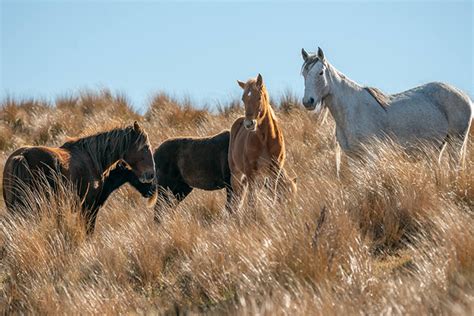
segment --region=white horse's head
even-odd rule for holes
[[[314,110],[318,112],[322,110],[324,98],[328,96],[330,91],[329,85],[328,68],[322,49],[318,47],[318,51],[317,54],[310,54],[303,49],[302,50],[302,55],[304,62],[302,68],[302,73],[305,83],[305,90],[303,100],[303,104],[307,110]]]

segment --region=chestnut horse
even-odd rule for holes
[[[242,98],[245,108],[245,116],[237,119],[232,126],[230,139],[228,160],[231,173],[231,185],[234,192],[234,202],[239,204],[243,198],[244,189],[253,184],[258,176],[266,176],[273,180],[272,187],[276,189],[280,177],[286,179],[286,174],[283,168],[285,160],[285,146],[283,133],[277,122],[275,114],[269,103],[269,97],[261,75],[259,73],[256,79],[251,79],[246,82],[238,81],[239,86],[244,90]],[[249,191],[249,202],[254,203],[254,191],[250,186]],[[296,189],[293,181],[290,182],[292,192]]]
[[[20,148],[11,154],[4,167],[3,194],[7,209],[11,212],[18,212],[27,208],[25,189],[29,189],[37,193],[48,190],[39,184],[42,177],[47,179],[48,184],[54,193],[59,184],[58,180],[63,179],[69,181],[74,187],[82,204],[82,213],[86,221],[86,228],[88,233],[93,232],[99,207],[106,201],[101,196],[108,177],[110,168],[121,159],[125,162],[142,183],[151,183],[155,176],[154,163],[148,137],[145,131],[136,122],[131,126],[120,128],[90,136],[69,141],[58,148],[40,146]]]

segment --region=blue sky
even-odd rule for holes
[[[1,1],[1,98],[6,96],[51,98],[81,89],[106,87],[127,94],[136,108],[143,108],[153,93],[164,91],[178,97],[187,96],[201,105],[212,105],[219,101],[225,101],[240,94],[236,79],[244,80],[261,72],[272,96],[277,97],[289,89],[299,96],[303,94],[304,84],[299,72],[302,61],[300,51],[302,47],[314,51],[318,45],[322,47],[328,60],[350,78],[360,83],[377,87],[388,93],[393,93],[430,81],[444,81],[454,85],[474,96],[473,72],[473,5],[471,1],[404,2],[396,1],[293,2],[272,1],[250,2],[229,2],[85,1]]]

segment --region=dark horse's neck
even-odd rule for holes
[[[125,154],[129,149],[130,146],[135,142],[137,137],[133,131],[133,128],[128,127],[126,128],[120,128],[71,141],[66,143],[60,147],[67,149],[77,149],[88,154],[93,164],[94,169],[100,174],[102,174],[117,161],[123,158]]]

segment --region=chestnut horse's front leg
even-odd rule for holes
[[[229,186],[226,186],[226,198],[225,209],[228,213],[232,213],[232,204],[234,192],[231,185],[227,185]]]
[[[255,185],[255,181],[248,181],[248,187],[247,185],[248,195],[248,210],[250,211],[253,218],[254,219],[256,218],[256,214],[257,200],[256,191],[258,186]]]
[[[273,203],[274,203],[278,200],[280,195],[282,194],[281,189],[282,177],[284,177],[285,176],[283,167],[276,161],[272,161],[270,165],[269,172],[269,177],[270,183],[269,188]]]
[[[228,197],[229,205],[228,211],[231,213],[235,213],[241,208],[244,197],[245,189],[248,184],[247,178],[244,174],[240,174],[236,175],[234,173],[231,177],[231,185],[232,189],[230,193],[228,190],[228,194],[230,194],[230,197]]]

